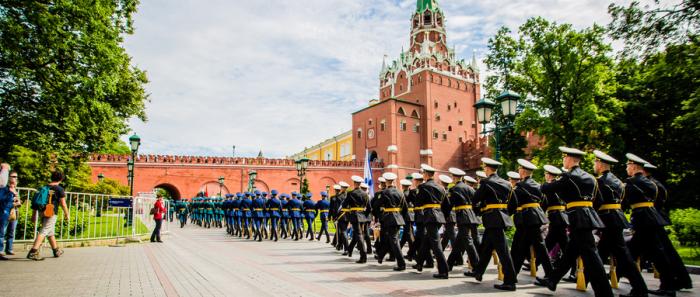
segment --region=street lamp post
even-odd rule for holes
[[[477,120],[483,125],[482,134],[494,133],[495,143],[495,159],[500,160],[500,144],[503,133],[513,128],[514,119],[518,112],[518,102],[522,96],[509,90],[504,90],[496,99],[496,103],[484,97],[473,105],[477,110]],[[501,105],[501,115],[505,119],[504,123],[499,125],[498,121],[494,120],[494,127],[488,131],[485,126],[492,121],[492,112],[497,103]]]
[[[140,137],[136,134],[133,134],[129,139],[130,146],[131,152],[131,157],[127,163],[128,175],[128,179],[130,191],[130,196],[132,201],[132,205],[129,209],[127,216],[127,220],[126,224],[130,226],[133,222],[133,203],[134,181],[134,173],[135,161],[141,141]]]
[[[234,144],[232,147],[232,157],[235,157],[235,151],[236,147]]]
[[[222,195],[222,190],[224,183],[225,179],[224,176],[220,176],[218,180],[220,188],[219,191],[219,197],[223,196]]]
[[[309,159],[305,157],[303,157],[295,161],[296,168],[298,177],[299,177],[300,183],[300,191],[299,191],[301,194],[303,187],[303,183],[307,168],[309,163]]]
[[[255,170],[251,170],[249,173],[248,190],[248,192],[250,192],[254,191],[255,185],[255,181],[257,176],[257,172]]]

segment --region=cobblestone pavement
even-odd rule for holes
[[[130,244],[125,247],[99,247],[67,249],[62,258],[48,258],[44,261],[35,262],[24,259],[25,254],[18,254],[10,261],[0,262],[0,296],[259,296],[442,296],[446,295],[561,296],[593,296],[592,290],[582,294],[574,289],[574,284],[562,282],[556,293],[534,286],[533,280],[526,271],[520,273],[518,291],[513,293],[495,290],[492,286],[497,283],[495,266],[490,267],[482,283],[462,276],[462,269],[455,269],[448,280],[435,280],[428,269],[419,274],[409,269],[404,272],[392,272],[392,263],[379,264],[371,261],[367,264],[355,264],[353,259],[343,256],[325,243],[303,241],[255,242],[229,237],[220,229],[202,229],[189,225],[180,230],[173,223],[170,235],[164,237],[165,243]],[[651,289],[658,288],[658,282],[648,273],[644,275]],[[630,287],[624,279],[616,293],[627,293]],[[678,296],[699,296],[697,289],[682,293]],[[700,277],[693,275],[695,289],[700,285]],[[48,248],[43,254],[49,255]]]

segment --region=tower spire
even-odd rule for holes
[[[438,6],[437,0],[417,0],[417,7],[416,12],[420,13],[428,9],[432,11],[437,10]]]

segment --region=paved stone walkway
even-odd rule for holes
[[[27,261],[19,254],[11,261],[0,262],[0,296],[255,296],[442,296],[446,295],[561,296],[593,296],[592,290],[582,294],[574,289],[574,284],[562,283],[556,293],[534,286],[532,278],[524,271],[519,276],[520,284],[516,293],[501,292],[491,288],[496,281],[495,267],[490,267],[482,283],[463,276],[461,269],[454,269],[449,280],[435,280],[427,269],[421,274],[409,270],[397,273],[391,270],[393,263],[378,264],[372,260],[367,264],[355,264],[354,260],[343,256],[325,243],[303,241],[255,242],[228,237],[222,229],[202,229],[192,226],[181,229],[172,224],[170,235],[164,237],[165,243],[131,244],[125,247],[100,247],[68,249],[62,258],[49,258],[41,262]],[[658,288],[658,280],[653,279],[651,274],[645,274],[650,288]],[[624,279],[617,293],[625,293],[630,289]],[[696,290],[682,293],[678,296],[700,296]],[[700,287],[700,277],[694,276],[695,288]],[[45,249],[45,256],[51,252]]]

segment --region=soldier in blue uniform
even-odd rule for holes
[[[633,258],[642,257],[651,261],[659,273],[660,279],[660,286],[658,290],[648,291],[654,295],[675,296],[678,290],[692,287],[687,270],[675,249],[670,246],[670,241],[664,227],[671,224],[656,208],[654,203],[659,194],[659,186],[643,175],[643,165],[650,163],[629,152],[626,156],[628,160],[626,170],[629,177],[626,180],[623,200],[623,207],[632,209],[631,221],[634,232],[630,244],[630,248]]]
[[[451,205],[451,209],[455,214],[455,219],[458,230],[452,250],[447,260],[448,266],[448,270],[451,271],[453,267],[464,263],[463,256],[464,252],[466,251],[472,267],[478,263],[478,257],[477,250],[470,235],[472,225],[479,224],[477,217],[473,210],[472,204],[472,200],[474,196],[475,190],[464,182],[465,172],[458,168],[449,168],[448,171],[452,174],[453,180],[458,181],[449,190],[447,202]]]
[[[320,194],[322,199],[318,201],[315,205],[316,213],[320,220],[321,226],[320,230],[316,239],[320,241],[321,236],[325,233],[326,239],[326,243],[330,243],[330,236],[328,230],[328,222],[330,207],[330,203],[328,200],[328,196],[327,192],[323,191]]]
[[[263,216],[261,226],[261,232],[264,238],[267,239],[269,238],[268,230],[270,214],[269,216],[269,210],[267,209],[268,193],[266,192],[262,192],[261,194],[263,201]]]
[[[266,208],[268,211],[270,218],[269,218],[271,226],[270,233],[270,240],[277,241],[278,239],[278,228],[279,220],[281,216],[282,212],[282,206],[281,201],[277,197],[278,191],[274,189],[271,192],[271,196],[269,200],[267,200],[266,204]]]
[[[242,236],[241,227],[241,213],[240,208],[242,193],[238,192],[235,195],[233,200],[231,204],[233,216],[233,227],[234,231],[233,235],[241,237]]]
[[[256,190],[255,192],[255,197],[252,201],[252,206],[253,210],[252,215],[254,223],[254,235],[253,240],[262,241],[261,226],[263,220],[264,214],[264,204],[266,202],[262,199],[260,191]]]
[[[563,255],[563,263],[570,265],[559,265],[552,273],[550,277],[542,279],[537,278],[535,285],[548,287],[551,291],[555,291],[558,283],[578,257],[582,258],[586,275],[586,280],[591,283],[596,296],[613,296],[611,286],[606,276],[602,261],[597,251],[592,231],[604,228],[604,224],[593,207],[593,201],[599,191],[596,179],[591,175],[580,168],[580,162],[585,153],[577,149],[565,147],[558,148],[564,153],[563,164],[568,171],[563,173],[559,180],[549,180],[541,186],[544,193],[556,191],[567,204],[568,215],[570,226],[570,241]]]
[[[311,199],[313,194],[309,192],[305,195],[303,203],[304,214],[304,218],[306,222],[307,229],[305,237],[312,241],[314,240],[315,231],[313,226],[316,215],[316,211],[315,204]]]
[[[598,195],[594,201],[594,206],[605,226],[600,232],[600,240],[597,247],[602,260],[606,260],[610,255],[614,258],[621,276],[627,277],[630,282],[632,289],[629,295],[619,295],[622,296],[647,296],[647,286],[635,264],[628,249],[622,232],[630,226],[621,208],[622,197],[624,192],[624,184],[610,171],[613,164],[618,163],[616,159],[603,152],[595,149],[593,152],[596,158],[594,166],[595,171],[599,176],[597,180],[599,191]]]
[[[292,221],[292,225],[293,229],[292,233],[292,239],[297,242],[303,235],[302,225],[301,221],[303,217],[302,213],[303,207],[301,202],[297,198],[297,193],[292,191],[292,199],[288,203],[288,208]]]
[[[243,235],[246,239],[250,239],[252,235],[251,228],[252,211],[252,207],[251,192],[245,192],[244,197],[241,201],[240,207],[241,209],[242,219]]]
[[[290,216],[289,213],[288,207],[287,205],[289,201],[288,196],[285,192],[281,196],[280,202],[281,206],[281,211],[280,224],[279,224],[282,238],[285,239],[289,237],[288,226]]]
[[[502,163],[489,158],[481,158],[484,169],[486,178],[480,179],[480,185],[475,193],[473,205],[479,209],[482,215],[482,221],[485,229],[479,252],[479,261],[472,271],[465,272],[464,276],[471,276],[475,277],[477,281],[481,281],[486,268],[491,259],[492,251],[495,250],[501,263],[504,276],[503,284],[497,284],[493,286],[497,289],[512,291],[516,290],[515,282],[517,282],[511,257],[508,248],[504,231],[507,228],[513,227],[513,223],[507,211],[509,201],[512,194],[512,186],[506,181],[498,176],[497,172],[498,168]]]

